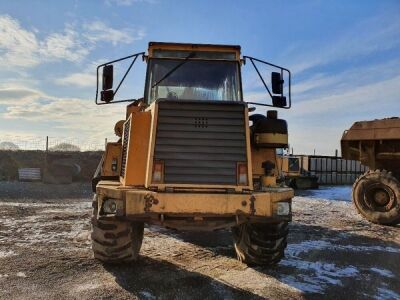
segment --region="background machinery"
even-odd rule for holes
[[[278,168],[281,172],[281,175],[286,185],[295,189],[317,189],[319,185],[317,176],[312,174],[306,167],[308,167],[308,157],[300,155],[277,155],[277,162]]]
[[[370,170],[359,177],[353,185],[352,198],[355,205],[360,214],[370,221],[376,223],[388,225],[396,224],[400,222],[400,118],[389,118],[380,120],[356,122],[352,125],[350,129],[344,132],[341,142],[342,152],[342,156],[347,159],[358,160],[364,165],[368,166]]]
[[[287,69],[250,57],[241,57],[239,46],[199,44],[183,44],[150,42],[148,54],[140,53],[100,65],[96,71],[102,71],[102,89],[97,91],[96,103],[100,105],[121,102],[128,102],[125,119],[116,124],[115,131],[120,138],[118,142],[107,144],[105,153],[93,180],[96,195],[93,202],[92,231],[92,246],[95,258],[108,263],[132,261],[137,258],[143,238],[144,222],[181,230],[213,230],[223,228],[232,228],[235,249],[239,260],[248,264],[269,265],[277,263],[283,256],[288,232],[288,223],[291,219],[291,201],[293,190],[277,183],[276,148],[286,148],[288,143],[288,134],[286,121],[279,119],[276,110],[270,110],[266,115],[248,116],[255,108],[249,104],[290,108],[290,73]],[[116,100],[116,93],[138,57],[142,57],[147,64],[144,98]],[[271,104],[243,102],[241,69],[246,60],[251,62],[272,100]],[[118,86],[113,90],[113,64],[126,59],[133,60]],[[271,84],[266,84],[260,70],[260,64],[279,70],[271,73]],[[285,85],[285,75],[289,84]]]

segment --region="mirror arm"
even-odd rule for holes
[[[114,90],[114,94],[115,96],[120,87],[123,82],[130,71],[133,65],[137,59],[138,56],[135,56],[135,57],[128,68],[120,82],[117,87],[115,91]]]
[[[248,104],[256,105],[260,106],[275,107],[276,107],[276,106],[269,104],[262,103],[252,102],[245,102]],[[280,108],[289,108],[287,107],[277,107]]]
[[[249,57],[250,60],[258,75],[267,91],[271,98],[272,100],[273,95],[271,93],[262,76],[257,67],[253,61],[253,59]]]
[[[130,102],[136,100],[134,99],[120,100],[116,101],[112,101],[109,103],[104,103],[98,102],[99,88],[99,70],[100,68],[113,63],[125,60],[130,58],[134,58],[133,62],[132,62],[121,81],[118,86],[114,94],[115,95],[124,80],[135,62],[138,56],[142,55],[142,58],[145,54],[145,52],[142,52],[131,55],[118,59],[104,63],[96,67],[96,96],[95,101],[96,105],[101,105],[114,103],[125,102]]]
[[[137,100],[138,99],[128,99],[124,100],[120,100],[107,102],[103,102],[95,103],[98,105],[105,105],[117,103],[128,102],[133,102]]]

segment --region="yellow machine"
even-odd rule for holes
[[[235,249],[239,260],[249,264],[270,265],[276,263],[283,257],[291,214],[292,189],[277,184],[276,149],[288,147],[287,122],[279,119],[275,110],[268,111],[267,115],[248,114],[255,109],[250,104],[286,108],[290,108],[290,72],[286,69],[251,57],[241,57],[239,46],[165,43],[151,42],[147,54],[140,53],[100,65],[96,71],[102,71],[102,90],[96,104],[108,104],[126,101],[131,103],[127,106],[125,119],[116,123],[115,132],[121,139],[117,142],[108,144],[93,181],[96,194],[93,204],[94,210],[92,221],[92,247],[96,258],[107,263],[131,261],[137,258],[142,243],[144,223],[156,224],[180,230],[213,230],[223,228],[232,228]],[[131,67],[140,55],[147,64],[147,70],[144,97],[138,100],[114,100],[115,96]],[[241,69],[246,60],[251,62],[272,99],[272,104],[243,102]],[[125,59],[132,59],[132,63],[115,90],[113,90],[113,64]],[[260,64],[280,70],[271,74],[271,87],[265,83],[260,70]],[[289,85],[284,86],[286,75]]]
[[[355,122],[350,129],[344,132],[341,141],[342,156],[347,159],[358,160],[364,165],[369,167],[369,170],[358,178],[353,185],[352,196],[353,202],[360,214],[373,223],[388,225],[394,225],[400,223],[400,118],[395,117],[385,119]]]
[[[312,175],[308,170],[308,157],[300,155],[295,156],[291,155],[279,155],[277,158],[277,162],[278,168],[281,172],[281,174],[285,181],[286,185],[295,189],[314,189],[318,188],[318,178],[316,175]]]

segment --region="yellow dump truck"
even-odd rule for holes
[[[400,223],[400,118],[396,117],[377,120],[355,122],[350,129],[344,132],[341,141],[342,156],[347,159],[358,160],[364,165],[368,166],[369,170],[359,177],[355,182],[353,186],[352,195],[353,202],[360,214],[373,223],[388,225],[392,225]]]
[[[92,249],[96,258],[107,263],[117,263],[136,260],[143,240],[144,223],[155,224],[180,230],[213,230],[231,227],[238,260],[248,264],[267,265],[275,264],[283,257],[288,233],[288,223],[291,219],[291,200],[294,190],[277,184],[276,148],[286,148],[288,143],[287,121],[279,119],[276,110],[269,110],[266,115],[248,115],[258,105],[290,109],[290,72],[286,69],[252,57],[241,57],[240,46],[149,42],[148,53],[139,53],[100,65],[97,69],[98,82],[102,80],[102,86],[97,88],[96,103],[100,105],[129,101],[125,118],[116,124],[115,132],[120,138],[118,142],[107,144],[105,153],[94,176],[93,185],[96,194],[93,203],[92,230]],[[138,100],[130,99],[116,100],[117,92],[138,57],[147,63],[144,97]],[[251,103],[243,101],[241,69],[246,61],[252,64],[271,98],[271,103]],[[114,64],[127,59],[133,60],[114,91]],[[271,83],[267,84],[262,74],[260,64],[279,70],[271,73]]]

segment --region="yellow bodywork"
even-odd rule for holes
[[[119,176],[120,172],[121,162],[120,164],[121,156],[121,144],[119,143],[107,143],[106,148],[104,159],[102,167],[102,174],[100,175],[107,177],[112,177]],[[114,171],[113,168],[113,161],[116,162],[116,168]]]
[[[197,44],[175,43],[150,42],[148,50],[148,58],[153,58],[155,50],[174,51],[186,51],[191,52],[189,51],[212,52],[221,52],[230,53],[234,54],[235,60],[240,61],[240,46],[230,45],[223,45],[201,44]]]
[[[246,146],[247,170],[247,184],[242,185],[226,184],[166,184],[153,182],[154,152],[157,129],[158,104],[157,100],[148,106],[142,103],[128,105],[126,115],[126,120],[123,126],[123,134],[119,143],[108,143],[106,150],[103,171],[103,175],[117,176],[116,180],[100,181],[96,189],[100,208],[106,199],[113,199],[119,202],[118,206],[123,212],[118,216],[133,217],[145,217],[155,213],[160,217],[166,215],[199,216],[235,216],[242,215],[256,217],[276,217],[276,203],[281,202],[290,202],[294,194],[291,188],[277,186],[276,179],[280,165],[276,159],[276,148],[252,147],[249,123],[248,108],[244,108],[244,130]],[[240,46],[182,44],[167,43],[150,43],[147,59],[152,58],[156,50],[187,51],[206,51],[231,53],[235,60],[240,61]],[[287,144],[287,135],[267,133],[255,137],[260,144]],[[266,161],[274,162],[275,167],[271,174],[266,175],[261,163]],[[110,160],[118,156],[118,172],[109,172]],[[254,188],[253,180],[262,184],[256,189]],[[283,217],[287,220],[291,213]]]
[[[133,112],[125,123],[124,130],[130,130],[129,139],[126,144],[127,150],[125,173],[120,179],[122,184],[126,186],[145,186],[147,163],[151,122],[151,112]]]
[[[287,134],[273,133],[264,133],[260,134],[255,134],[255,142],[258,144],[288,144],[288,136]]]
[[[262,192],[258,192],[241,194],[235,193],[231,194],[225,193],[211,193],[209,192],[197,193],[192,192],[180,193],[156,192],[142,189],[128,189],[121,186],[119,182],[100,181],[97,187],[97,193],[100,203],[105,199],[119,199],[124,201],[125,205],[125,213],[127,217],[131,216],[144,215],[153,213],[160,214],[181,214],[218,215],[238,215],[243,214],[252,216],[267,217],[272,217],[275,213],[274,204],[283,200],[290,201],[294,194],[292,189],[288,188],[271,188]]]

